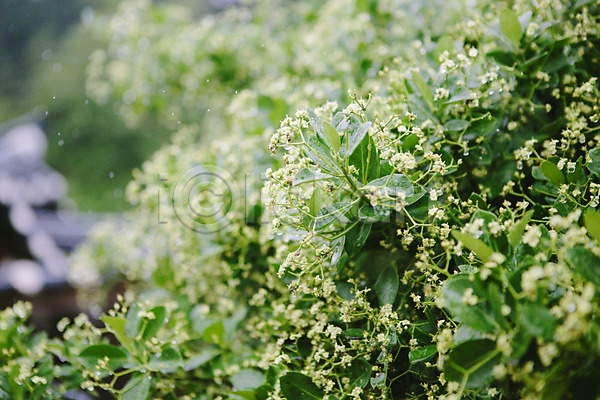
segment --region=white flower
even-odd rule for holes
[[[539,240],[541,236],[541,230],[539,226],[537,225],[530,226],[528,225],[522,239],[523,243],[528,244],[531,248],[536,247],[539,242]]]

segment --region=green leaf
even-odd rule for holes
[[[147,400],[150,394],[151,380],[149,376],[143,375],[139,375],[132,378],[127,382],[127,385],[123,389],[122,394],[120,398],[122,400]]]
[[[454,230],[452,233],[453,237],[461,242],[462,242],[465,247],[472,251],[484,262],[485,262],[490,258],[494,251],[482,241],[468,234],[458,231]]]
[[[385,386],[386,380],[386,374],[385,372],[381,372],[375,377],[371,378],[371,384],[373,388],[382,388]]]
[[[550,161],[545,160],[540,165],[540,170],[549,181],[557,185],[563,184],[565,180],[563,173],[558,169],[557,165]]]
[[[470,99],[471,98],[471,94],[469,90],[463,86],[460,86],[456,88],[456,90],[452,93],[452,97],[448,100],[445,103],[449,104]]]
[[[600,286],[600,258],[597,256],[590,250],[578,244],[577,246],[567,250],[567,256],[572,268],[583,277],[598,286]]]
[[[425,101],[431,110],[434,106],[432,93],[429,87],[425,81],[419,73],[413,71],[411,74],[412,81],[419,92],[424,101]]]
[[[437,353],[437,349],[436,345],[429,345],[422,347],[409,351],[408,358],[411,365],[413,364],[427,361],[433,357]]]
[[[461,119],[453,119],[446,122],[443,127],[444,131],[462,131],[468,127],[469,126],[469,122],[465,120]]]
[[[383,195],[392,196],[396,196],[396,197],[402,193],[405,196],[404,205],[409,205],[415,202],[424,195],[424,191],[418,190],[415,194],[415,188],[422,189],[419,185],[413,184],[409,177],[404,174],[392,174],[394,175],[389,175],[370,181],[366,186],[377,188],[377,193]]]
[[[347,133],[342,137],[342,142],[339,151],[340,156],[344,157],[348,157],[353,154],[353,153],[360,144],[364,138],[371,126],[371,122],[367,122],[357,126],[353,125],[347,129]]]
[[[149,370],[165,372],[173,372],[178,368],[183,366],[181,354],[175,348],[168,347],[163,349],[160,356],[153,356],[149,362],[148,361],[147,367]]]
[[[319,137],[323,137],[324,135],[323,128],[323,124],[321,120],[312,109],[308,106],[306,106],[306,112],[310,123]]]
[[[295,186],[305,183],[309,182],[313,182],[330,179],[332,178],[332,175],[313,171],[306,168],[301,168],[296,174],[292,182],[292,185]]]
[[[413,133],[407,136],[406,136],[402,142],[402,149],[404,152],[408,152],[412,150],[418,143],[419,141],[419,137],[415,134]]]
[[[98,361],[107,357],[109,361],[108,364],[110,368],[114,370],[121,367],[128,359],[128,353],[119,347],[107,344],[94,344],[83,349],[79,355],[79,357],[83,359],[83,363],[89,368],[94,369]]]
[[[327,143],[332,152],[338,152],[340,148],[340,136],[336,129],[332,125],[326,121],[323,121],[323,135],[322,139]]]
[[[325,171],[333,173],[338,173],[339,169],[336,164],[333,158],[330,148],[318,137],[313,135],[307,139],[307,146],[309,147],[307,150],[308,156],[318,165]]]
[[[398,273],[396,269],[393,265],[390,265],[384,269],[379,276],[374,286],[374,289],[378,297],[379,303],[382,306],[386,304],[393,304],[397,295],[399,284],[399,280]]]
[[[264,375],[258,371],[251,369],[242,369],[236,373],[231,377],[231,381],[233,386],[236,391],[239,391],[255,389],[262,385],[266,383],[266,379]]]
[[[109,331],[113,333],[118,341],[126,348],[130,349],[133,342],[130,337],[126,333],[125,327],[127,323],[126,319],[122,317],[110,316],[104,316],[100,318],[104,324],[105,324]]]
[[[195,369],[205,364],[213,359],[221,353],[217,350],[213,349],[209,349],[203,351],[199,354],[188,359],[184,361],[183,367],[185,371],[190,371]]]
[[[434,53],[436,63],[437,62],[439,62],[439,59],[441,55],[444,51],[448,51],[448,53],[452,53],[453,48],[454,50],[453,42],[452,38],[447,35],[442,35],[437,41],[437,46]]]
[[[364,223],[371,223],[389,221],[390,219],[390,215],[389,211],[387,212],[377,212],[381,207],[375,208],[369,204],[363,204],[359,209],[358,214],[358,218]]]
[[[337,220],[343,225],[346,225],[347,219],[344,214],[346,213],[349,208],[349,203],[342,202],[338,202],[324,207],[318,212],[315,218],[314,223],[313,229],[316,231],[320,231],[324,229],[330,225]]]
[[[592,209],[588,209],[584,216],[584,223],[589,235],[598,243],[600,243],[600,213]]]
[[[311,378],[301,373],[295,372],[289,372],[280,378],[280,385],[282,393],[287,400],[298,400],[315,399],[322,400],[325,395],[326,394],[312,382]]]
[[[496,345],[494,341],[487,339],[481,339],[465,342],[457,346],[451,351],[445,364],[444,372],[448,381],[462,382],[466,378],[466,387],[474,389],[481,388],[493,380],[492,369],[500,360],[500,352],[496,349]]]
[[[330,262],[331,265],[336,266],[339,261],[342,255],[344,248],[344,247],[346,240],[346,236],[341,236],[333,241],[330,246],[333,250],[333,253]]]
[[[523,34],[522,28],[519,19],[517,15],[513,10],[509,9],[503,9],[500,15],[500,27],[503,34],[516,48],[520,48],[520,40]]]
[[[149,340],[154,337],[160,328],[165,322],[166,316],[166,308],[163,306],[158,306],[151,309],[150,312],[154,314],[155,318],[153,319],[146,318],[147,322],[142,335],[142,340],[145,341]]]
[[[206,341],[210,343],[218,344],[219,345],[223,344],[224,340],[225,330],[223,326],[222,322],[215,322],[205,329],[201,337]]]
[[[325,191],[318,186],[314,189],[309,202],[309,211],[312,216],[315,216],[322,207],[322,205],[327,203],[330,201],[329,197]]]
[[[370,378],[372,370],[372,366],[368,362],[363,359],[354,359],[350,367],[350,388],[358,387],[363,388],[369,383]]]
[[[600,148],[598,147],[597,147],[591,150],[588,153],[590,161],[586,165],[589,171],[596,175],[600,177]]]
[[[528,303],[519,303],[520,311],[520,321],[521,325],[531,336],[540,337],[547,341],[552,340],[555,331],[558,324],[556,317],[550,313],[550,311],[545,307],[536,303],[526,302]]]
[[[522,236],[525,230],[526,225],[528,224],[534,214],[534,210],[531,210],[525,213],[519,222],[515,223],[508,235],[508,239],[509,243],[513,248],[517,246],[520,242],[522,240]]]
[[[442,301],[444,306],[449,309],[454,316],[464,324],[482,333],[494,333],[497,329],[497,324],[490,312],[479,304],[471,305],[467,304],[463,301],[463,297],[466,291],[470,289],[480,299],[485,299],[485,295],[479,292],[474,284],[470,279],[468,274],[461,273],[452,276],[442,285]]]
[[[232,395],[227,399],[232,400],[256,400],[256,395],[254,391],[250,390],[244,390],[240,391],[236,391],[232,392]]]

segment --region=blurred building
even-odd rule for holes
[[[0,308],[7,307],[20,298],[34,303],[32,319],[43,327],[53,327],[56,318],[78,312],[73,291],[66,281],[67,255],[84,237],[95,218],[77,213],[59,210],[60,200],[65,198],[67,185],[63,176],[46,164],[44,160],[47,148],[47,137],[37,123],[14,123],[0,128]]]

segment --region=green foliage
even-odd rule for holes
[[[600,185],[596,171],[600,94],[597,81],[598,5],[590,3],[560,7],[520,4],[512,9],[491,2],[463,15],[441,3],[419,6],[425,15],[454,13],[455,21],[443,37],[380,2],[363,1],[350,4],[289,5],[288,20],[276,20],[274,32],[286,23],[298,30],[307,23],[324,38],[334,17],[347,46],[334,49],[300,35],[287,39],[324,57],[304,69],[267,56],[272,70],[249,55],[263,75],[243,81],[248,102],[219,113],[234,134],[200,146],[196,140],[206,121],[185,127],[137,173],[127,193],[139,207],[126,222],[105,224],[75,256],[71,279],[83,289],[95,289],[99,301],[124,277],[128,288],[97,329],[76,320],[53,345],[61,360],[78,372],[56,380],[69,387],[105,391],[118,398],[295,399],[443,398],[448,399],[593,398],[598,395],[599,332],[597,207],[600,201]],[[231,209],[210,216],[181,214],[177,185],[201,163],[229,182]],[[335,81],[361,85],[344,108],[331,101],[313,109],[297,102],[315,104],[325,100],[314,93],[298,95],[297,88],[311,83],[338,101]],[[136,17],[163,15],[181,35],[189,33],[184,17],[171,9],[138,7]],[[244,76],[243,63],[236,63],[232,77],[205,66],[224,88],[234,88]],[[401,20],[416,28],[414,46],[397,46],[395,31]],[[114,68],[117,58],[106,58],[93,64],[90,83]],[[249,42],[261,37],[261,8],[249,16]],[[1,371],[6,393],[38,389],[9,386],[14,361]],[[300,110],[273,126],[274,111],[286,109],[281,101]],[[279,90],[265,80],[270,72],[287,77]],[[190,200],[199,205],[215,204],[201,189]],[[169,105],[184,113],[184,99],[168,93]],[[162,59],[172,48],[151,48],[149,60]],[[183,66],[183,72],[215,59],[206,55]],[[242,10],[235,8],[217,18],[238,21]],[[380,54],[389,42],[398,52],[395,60]],[[358,67],[351,74],[340,66],[345,58]],[[8,326],[23,324],[6,311]],[[286,42],[273,44],[275,49],[296,49]],[[246,184],[243,196],[233,189],[240,181]],[[156,113],[171,110],[157,100]],[[254,107],[252,118],[242,113],[245,106]],[[210,234],[201,229],[214,223],[218,228]],[[143,67],[139,78],[148,79],[149,67]],[[113,91],[126,88],[112,78]],[[132,56],[142,66],[149,61]]]

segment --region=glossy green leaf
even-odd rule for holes
[[[333,241],[330,246],[333,250],[333,253],[330,262],[330,264],[335,266],[339,262],[343,252],[345,243],[346,241],[346,236],[341,236]]]
[[[315,399],[322,400],[325,395],[325,393],[313,383],[310,377],[298,372],[289,372],[280,378],[280,387],[282,393],[287,400],[304,400]]]
[[[372,387],[381,389],[385,386],[386,380],[386,374],[385,372],[381,372],[376,376],[372,378],[371,378],[370,382]]]
[[[524,302],[519,304],[520,318],[521,325],[532,337],[540,337],[549,342],[553,338],[558,322],[555,316],[551,314],[547,307],[536,303]]]
[[[225,334],[225,330],[221,322],[215,322],[205,329],[203,333],[202,332],[202,337],[205,341],[219,345],[223,343]]]
[[[84,360],[84,364],[89,368],[95,368],[99,359],[100,360],[106,358],[109,360],[108,364],[111,369],[116,369],[122,366],[128,360],[128,353],[119,347],[107,344],[94,344],[83,349],[79,355],[80,358]]]
[[[151,309],[150,312],[156,317],[152,319],[148,318],[142,336],[142,340],[145,341],[149,340],[155,336],[160,328],[165,322],[166,316],[166,308],[163,306],[158,306]]]
[[[594,239],[598,243],[600,243],[600,213],[592,209],[588,209],[584,216],[584,223],[590,237]]]
[[[589,171],[596,175],[596,176],[600,177],[600,148],[598,147],[597,147],[591,150],[588,153],[590,161],[586,165]]]
[[[500,353],[497,349],[494,341],[486,339],[468,341],[458,345],[449,353],[448,358],[445,364],[444,372],[448,381],[461,382],[466,379],[466,387],[474,389],[482,388],[494,379],[492,373],[493,368],[500,360]]]
[[[415,186],[410,179],[404,174],[392,174],[394,175],[389,175],[370,181],[366,186],[377,188],[377,192],[382,195],[393,196],[397,196],[401,194],[405,195],[405,205],[412,204],[422,196],[421,192],[418,198],[413,198],[415,191]]]
[[[253,389],[255,389],[262,385],[266,383],[266,379],[264,375],[260,372],[256,370],[252,369],[243,369],[235,373],[231,378],[231,382],[235,390],[238,391]]]
[[[185,360],[183,364],[184,371],[190,371],[195,369],[207,363],[216,357],[221,353],[217,350],[213,349],[209,349],[203,351],[196,355],[190,358]]]
[[[363,388],[368,384],[370,379],[372,370],[372,366],[368,362],[363,359],[357,359],[353,360],[349,370],[350,384],[350,388],[358,387]]]
[[[437,41],[437,46],[434,53],[436,63],[437,62],[439,62],[440,57],[443,53],[445,51],[449,52],[447,53],[452,53],[454,47],[452,38],[450,36],[443,34]]]
[[[454,230],[452,234],[456,240],[458,240],[463,243],[463,245],[471,251],[475,253],[484,263],[490,258],[493,253],[492,249],[482,241],[466,233]]]
[[[465,129],[469,126],[469,122],[465,120],[461,119],[453,119],[446,122],[443,127],[444,131],[461,131]]]
[[[339,202],[324,207],[318,212],[316,216],[314,221],[313,228],[316,231],[320,231],[324,229],[336,221],[345,226],[347,219],[344,214],[345,214],[349,207],[349,203]]]
[[[122,394],[120,398],[122,400],[147,400],[150,395],[151,380],[149,376],[143,375],[138,375],[138,376],[131,378],[123,389]]]
[[[513,248],[517,246],[520,242],[526,226],[529,222],[534,214],[534,210],[531,210],[526,213],[523,216],[511,229],[508,235],[508,239],[509,243]]]
[[[482,333],[494,333],[497,329],[497,324],[492,314],[486,309],[479,304],[471,305],[465,303],[463,299],[464,295],[467,290],[472,290],[474,295],[478,297],[480,301],[485,299],[485,294],[480,293],[467,274],[461,273],[450,277],[442,286],[442,304],[460,321],[464,324]]]
[[[342,142],[339,151],[340,156],[344,157],[348,157],[353,154],[356,149],[360,144],[366,135],[371,126],[371,122],[367,122],[362,124],[353,126],[348,128],[346,134],[342,138]]]
[[[331,124],[326,121],[323,121],[323,135],[322,139],[326,142],[332,151],[333,152],[338,152],[340,149],[340,136],[336,129]]]
[[[597,286],[600,286],[600,257],[597,256],[590,250],[581,245],[577,245],[567,251],[567,256],[571,266],[577,273]]]
[[[382,306],[386,304],[393,304],[398,293],[399,281],[398,273],[396,269],[393,265],[388,265],[380,274],[374,286],[374,289],[377,295],[380,305]]]
[[[470,99],[471,98],[471,94],[469,90],[463,86],[458,86],[451,94],[451,98],[444,103],[453,103]]]
[[[419,137],[415,134],[413,133],[407,136],[406,136],[402,142],[402,149],[404,152],[408,152],[412,150],[418,143],[419,141]]]
[[[307,105],[305,109],[309,120],[310,125],[315,129],[315,131],[319,137],[323,137],[324,136],[323,127],[323,123],[321,120],[312,109],[308,106]]]
[[[318,186],[314,189],[309,202],[309,211],[312,216],[316,216],[321,209],[323,204],[327,204],[330,200],[330,199],[326,192]]]
[[[557,165],[550,161],[545,160],[540,165],[540,170],[549,181],[557,185],[564,184],[565,180],[563,173],[558,169]]]
[[[163,349],[160,356],[152,356],[146,367],[150,370],[165,372],[173,372],[180,367],[184,366],[183,365],[181,354],[175,348],[168,347]]]
[[[321,139],[314,135],[307,138],[307,153],[310,158],[325,171],[331,173],[339,173],[339,169],[336,164],[334,160],[332,155],[331,150]]]
[[[101,317],[102,322],[106,325],[110,332],[112,332],[120,343],[127,348],[131,348],[130,347],[132,343],[132,339],[127,335],[125,327],[127,322],[125,318],[121,317],[111,316],[104,315],[106,316]]]
[[[424,362],[430,360],[437,353],[437,349],[436,345],[428,345],[409,351],[408,358],[411,365],[417,363]]]
[[[520,40],[523,34],[523,31],[519,19],[517,15],[513,10],[509,9],[503,9],[500,15],[500,27],[503,34],[516,48],[520,48]]]
[[[426,102],[430,109],[433,109],[434,105],[433,104],[433,96],[431,91],[429,87],[425,81],[418,72],[413,71],[411,74],[411,79],[413,83],[419,92],[423,100]]]
[[[321,181],[331,179],[333,175],[313,171],[307,168],[301,168],[296,174],[292,182],[292,186],[296,186],[304,183]]]

